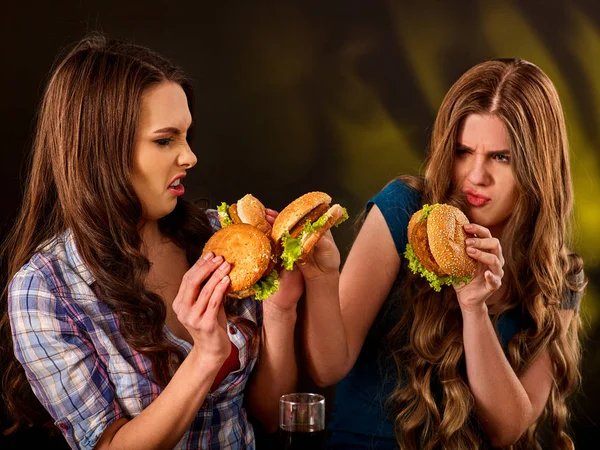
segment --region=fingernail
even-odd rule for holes
[[[466,242],[466,245],[473,245],[475,244],[475,240],[473,239],[468,239],[464,242]]]
[[[224,276],[220,282],[221,283],[223,283],[224,284],[229,282],[229,278],[226,274],[226,276]]]
[[[468,247],[466,251],[471,254],[475,254],[476,253],[476,249],[472,248],[473,247]]]
[[[225,261],[220,265],[219,270],[225,270],[229,267],[229,263]]]
[[[217,256],[212,259],[212,262],[216,263],[222,261],[223,258],[221,256]]]
[[[473,228],[472,227],[472,225],[470,224],[466,224],[465,223],[464,228],[469,229]]]
[[[213,259],[214,254],[211,252],[206,253],[203,257],[203,259],[207,261],[211,259],[212,257]]]

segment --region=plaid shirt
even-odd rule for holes
[[[127,344],[118,330],[117,317],[97,296],[93,288],[94,279],[78,253],[71,233],[67,232],[40,250],[12,279],[9,289],[9,313],[16,356],[23,366],[34,393],[52,416],[72,448],[93,449],[108,425],[122,417],[133,418],[142,412],[162,391],[153,376],[150,361]],[[249,376],[256,362],[256,355],[249,355],[246,337],[233,323],[228,323],[228,335],[239,351],[239,369],[227,375],[216,390],[208,394],[193,423],[175,448],[186,449],[255,449],[254,433],[243,406],[244,390]],[[262,305],[250,297],[236,302],[238,314],[262,326]],[[187,355],[192,347],[189,343],[176,337],[165,325],[165,338]],[[207,213],[214,229],[220,228],[216,214],[212,211]]]

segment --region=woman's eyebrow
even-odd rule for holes
[[[165,133],[180,134],[181,132],[181,130],[177,128],[173,127],[166,127],[158,130],[154,131],[154,134]]]
[[[499,154],[506,155],[510,154],[510,150],[508,149],[501,149],[499,150],[487,150],[486,153],[491,154]],[[456,145],[459,148],[463,148],[471,151],[475,150],[467,145],[457,142]]]

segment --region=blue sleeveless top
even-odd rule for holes
[[[336,385],[334,404],[328,429],[328,449],[350,450],[357,449],[397,450],[398,446],[393,429],[393,424],[386,414],[385,403],[396,387],[397,371],[395,364],[385,345],[385,338],[399,319],[398,307],[394,309],[391,296],[386,299],[367,336],[360,354],[352,370]],[[390,183],[367,203],[366,209],[367,214],[374,204],[380,209],[393,238],[396,249],[402,260],[407,241],[407,229],[409,220],[413,213],[422,208],[420,194],[402,181],[397,180]],[[521,327],[519,312],[514,309],[499,316],[496,325],[503,349]],[[406,264],[403,262],[395,284],[391,291],[395,291],[400,281],[405,278]],[[577,308],[580,295],[574,293],[565,307]]]

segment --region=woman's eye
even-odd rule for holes
[[[460,147],[456,149],[456,154],[458,155],[462,155],[468,153],[468,149]]]
[[[492,157],[496,160],[500,162],[509,162],[510,160],[509,156],[505,154],[496,154]]]
[[[173,142],[174,140],[171,138],[163,138],[165,139],[160,139],[153,141],[156,143],[160,146],[167,146]]]

